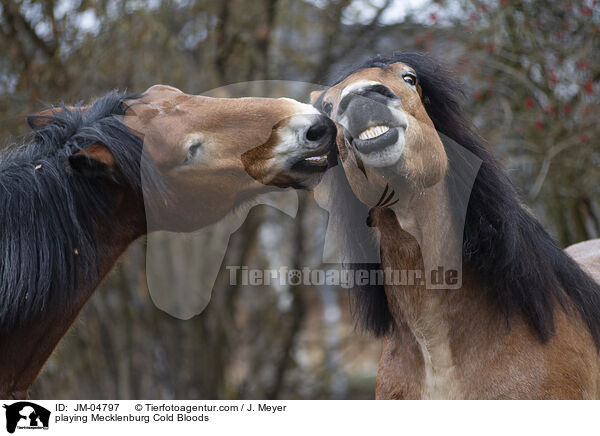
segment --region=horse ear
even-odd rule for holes
[[[63,109],[58,107],[56,108],[50,108],[42,111],[38,113],[27,116],[27,122],[32,130],[38,130],[44,127],[53,121],[55,117],[63,111]]]
[[[39,130],[46,126],[54,121],[56,117],[60,115],[65,109],[65,107],[51,107],[40,112],[36,114],[28,115],[26,119],[28,124],[32,130]],[[66,109],[73,111],[78,109],[84,111],[86,111],[90,106],[67,106]]]
[[[115,159],[113,155],[107,147],[99,143],[95,143],[87,147],[83,150],[77,152],[69,156],[68,160],[71,170],[87,177],[103,177],[118,181],[118,173]]]
[[[314,105],[319,98],[320,98],[324,91],[312,91],[310,94],[310,104],[313,105]]]

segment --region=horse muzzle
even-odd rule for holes
[[[408,125],[407,117],[401,109],[401,101],[388,86],[380,84],[369,84],[362,88],[355,89],[345,95],[340,102],[337,114],[337,118],[344,129],[344,134],[348,142],[366,164],[375,167],[384,167],[394,165],[402,156],[404,149],[404,135]]]
[[[313,121],[301,135],[299,153],[295,154],[291,163],[291,170],[306,173],[316,173],[325,171],[329,165],[329,156],[334,146],[337,130],[335,124],[327,116],[320,115],[313,115]]]
[[[242,157],[246,171],[255,179],[266,185],[276,186],[282,188],[290,187],[299,188],[309,188],[315,185],[320,180],[319,176],[329,168],[332,152],[334,148],[337,129],[332,120],[325,116],[317,113],[293,115],[280,124],[276,129],[267,144],[244,153]]]

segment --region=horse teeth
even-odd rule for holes
[[[320,156],[316,156],[305,158],[306,161],[321,163],[326,161],[328,156],[328,153],[325,154]]]
[[[387,132],[390,128],[388,126],[378,125],[379,126],[374,126],[370,127],[365,130],[359,135],[359,139],[364,140],[372,139],[380,136]]]

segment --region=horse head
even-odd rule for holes
[[[325,91],[312,93],[311,102],[340,125],[340,133],[337,139],[338,149],[346,175],[357,197],[368,206],[381,206],[376,202],[391,185],[402,206],[418,193],[442,180],[446,172],[448,161],[442,142],[424,105],[424,99],[417,72],[409,65],[401,61],[362,68],[352,73]]]
[[[98,179],[102,178],[118,191],[127,186],[127,180],[138,177],[141,182],[149,230],[191,231],[215,223],[237,207],[263,192],[290,187],[303,188],[314,186],[328,166],[327,155],[335,137],[335,125],[311,106],[286,98],[216,98],[186,94],[171,86],[155,85],[138,96],[123,99],[121,108],[114,113],[122,116],[112,130],[105,125],[113,119],[98,120],[77,138],[69,140],[74,144],[73,153],[68,158],[70,169],[81,176]],[[30,117],[30,125],[39,133],[51,122],[62,116],[58,108]],[[132,154],[123,143],[127,133],[134,136],[142,146],[132,162]],[[93,119],[97,104],[79,109],[81,116]],[[88,135],[93,129],[99,130],[96,135]],[[129,174],[133,165],[137,174]],[[129,132],[121,132],[124,125]],[[160,184],[164,189],[154,189]]]

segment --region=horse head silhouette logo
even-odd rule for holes
[[[49,424],[49,420],[51,412],[43,407],[31,402],[22,401],[8,405],[4,405],[6,416],[6,428],[9,433],[14,433],[17,427],[30,429],[41,428],[47,429]]]

